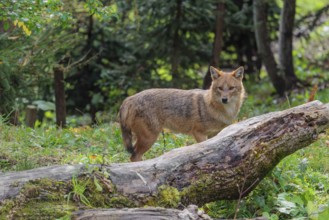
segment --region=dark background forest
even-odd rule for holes
[[[80,115],[87,112],[96,123],[96,113],[103,111],[115,113],[124,98],[144,89],[156,87],[172,87],[185,89],[198,88],[208,88],[211,82],[208,68],[210,64],[224,70],[244,66],[246,74],[245,80],[253,84],[261,83],[262,79],[269,80],[272,84],[269,95],[277,94],[281,97],[297,88],[309,87],[326,80],[324,76],[328,69],[328,26],[327,19],[329,6],[321,1],[266,1],[257,0],[221,1],[209,0],[203,1],[183,0],[161,1],[48,1],[25,1],[10,4],[11,1],[2,1],[0,19],[0,63],[1,80],[0,85],[0,112],[5,115],[16,114],[28,105],[32,104],[44,110],[55,110],[55,92],[54,81],[64,80],[62,87],[57,83],[59,94],[58,108],[66,108],[69,115]],[[254,92],[246,90],[250,95]],[[65,110],[59,114],[66,114]],[[60,100],[65,98],[66,103]]]
[[[0,174],[12,171],[22,171],[51,165],[72,164],[106,164],[129,162],[129,155],[123,148],[120,129],[116,120],[119,107],[126,97],[149,88],[207,89],[211,82],[208,66],[214,66],[226,71],[242,66],[245,70],[244,80],[247,96],[238,117],[238,121],[269,112],[287,109],[317,99],[324,103],[329,103],[329,5],[328,1],[295,0],[94,0],[0,0]],[[213,218],[252,218],[262,216],[272,220],[285,219],[329,219],[329,134],[327,130],[314,144],[283,159],[247,197],[231,201],[215,201],[199,207]],[[110,201],[94,199],[100,184],[93,179],[77,180],[72,177],[70,192],[49,202],[28,198],[24,201],[0,201],[0,219],[6,219],[10,211],[14,219],[36,219],[35,214],[62,219],[69,219],[73,211],[82,207],[113,208]],[[195,143],[190,137],[165,130],[143,159],[151,159],[175,148]],[[165,207],[174,207],[171,197]]]

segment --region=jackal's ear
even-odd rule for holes
[[[217,69],[212,66],[209,67],[209,68],[211,75],[212,80],[218,79],[221,75],[221,71]]]
[[[232,75],[236,78],[242,80],[243,79],[244,69],[241,65],[239,68],[234,71],[233,71]]]

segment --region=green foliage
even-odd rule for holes
[[[319,216],[324,215],[329,208],[329,197],[327,193],[329,188],[328,180],[329,176],[327,166],[324,170],[322,165],[326,166],[329,154],[328,150],[321,142],[329,139],[328,135],[308,148],[301,150],[294,154],[284,159],[248,196],[241,201],[241,206],[239,210],[239,217],[243,217],[252,218],[258,216],[268,217],[270,219],[289,219],[303,217],[308,217],[311,219],[320,219]],[[236,207],[236,201],[220,201],[208,204],[203,208],[212,216],[217,218],[222,217],[229,218],[234,215]]]
[[[13,88],[16,86],[20,86],[23,82],[19,80],[19,78],[17,74],[11,74],[11,67],[7,64],[3,64],[1,65],[0,66],[0,99],[2,103],[0,106],[0,114],[4,114],[4,113],[8,114],[15,108],[13,108],[15,101],[16,96],[17,98],[17,91]]]
[[[16,171],[54,164],[80,163],[89,164],[108,164],[118,162],[128,162],[129,158],[128,154],[122,146],[121,139],[121,133],[118,124],[114,123],[98,125],[94,128],[87,126],[58,130],[55,126],[45,127],[44,126],[33,129],[25,127],[19,128],[12,127],[5,124],[0,124],[1,128],[0,139],[1,139],[0,150],[0,168],[5,171]],[[194,142],[190,137],[177,134],[165,133],[165,139],[162,137],[156,142],[151,151],[144,156],[147,158],[152,158],[179,146],[185,146]],[[14,137],[12,133],[16,134]]]
[[[8,114],[14,110],[19,110],[24,106],[31,103],[36,100],[44,100],[53,101],[53,96],[49,93],[53,91],[52,87],[53,83],[52,78],[53,68],[61,59],[70,57],[70,53],[66,52],[67,48],[72,48],[78,41],[78,36],[73,33],[61,32],[57,29],[48,28],[47,31],[28,37],[24,35],[19,35],[18,31],[16,30],[9,34],[0,34],[0,79],[0,97],[2,101],[0,105],[0,114]],[[17,34],[16,38],[12,39],[7,37]]]
[[[176,188],[169,186],[163,185],[159,187],[159,193],[158,198],[159,196],[159,201],[156,201],[156,204],[166,207],[175,208],[179,205],[180,199],[180,193]]]
[[[0,80],[0,113],[8,114],[14,109],[19,109],[36,100],[54,101],[52,85],[52,68],[57,65],[67,67],[66,72],[67,105],[69,113],[88,112],[93,115],[98,111],[106,110],[115,113],[124,98],[144,89],[154,87],[176,87],[188,89],[200,87],[210,59],[214,36],[216,0],[209,0],[200,2],[191,0],[181,1],[170,0],[165,2],[153,1],[102,1],[98,0],[74,1],[61,0],[41,1],[22,0],[14,4],[7,0],[0,2],[0,21],[3,21],[4,31],[0,33],[0,77],[5,80]],[[253,31],[252,10],[252,0],[246,1],[225,1],[225,27],[220,64],[222,68],[243,65],[247,67],[247,78],[252,79],[248,74],[257,73],[259,68]],[[325,53],[321,57],[304,54],[312,49],[303,50],[303,45],[296,49],[295,63],[297,72],[304,73],[303,78],[312,74],[319,78],[325,74],[320,73],[326,58]],[[280,9],[277,1],[270,1],[269,10],[269,29],[272,39],[277,39],[278,19]],[[309,12],[300,5],[299,16]],[[84,56],[84,62],[78,62],[78,65],[70,66]],[[315,60],[313,68],[309,69],[309,60]],[[314,10],[321,8],[321,4],[317,4]],[[305,0],[304,4],[310,4]],[[321,39],[327,39],[324,35]]]
[[[70,201],[72,195],[73,200],[75,200],[79,202],[81,201],[83,204],[89,207],[92,207],[89,200],[88,199],[84,194],[86,190],[86,186],[87,186],[89,182],[89,178],[87,181],[83,181],[82,184],[74,175],[72,178],[72,190],[67,196],[67,202],[69,205],[69,199]]]
[[[13,127],[1,122],[0,127],[0,166],[2,171],[16,171],[54,164],[80,163],[89,164],[108,164],[118,162],[128,162],[129,155],[124,149],[121,142],[121,133],[117,123],[102,124],[92,127],[86,126],[59,130],[51,126],[44,126],[34,129],[22,127]],[[309,147],[299,151],[283,160],[249,195],[240,202],[240,208],[238,214],[239,218],[246,217],[250,218],[258,216],[263,216],[273,220],[306,217],[313,219],[326,219],[328,214],[329,200],[328,194],[329,186],[328,182],[329,164],[327,163],[329,155],[328,146],[329,133],[321,136],[320,140]],[[257,87],[248,87],[248,91],[254,91],[248,97],[240,118],[249,117],[271,111],[280,110],[303,103],[308,99],[308,93],[292,94],[288,97],[290,101],[284,100],[278,101],[270,98],[264,102],[257,101],[268,95],[269,84],[264,81],[258,92]],[[91,205],[95,207],[124,207],[131,204],[122,198],[105,198],[100,195],[106,188],[99,179],[91,178],[88,182],[88,178],[83,180],[72,179],[72,187],[69,193],[70,200],[74,197]],[[194,144],[194,139],[185,135],[171,133],[166,131],[158,140],[145,156],[146,159],[153,158],[161,155],[165,152],[176,147]],[[203,209],[210,215],[217,218],[232,218],[236,211],[237,201],[218,201],[204,206]],[[170,207],[176,207],[179,202],[180,194],[177,189],[164,187],[161,192],[163,199],[161,204]],[[317,92],[316,98],[328,103],[328,89]]]
[[[121,102],[126,96],[131,95],[143,89],[153,87],[171,87],[175,85],[182,88],[196,88],[201,84],[201,78],[197,73],[202,71],[202,65],[208,64],[211,48],[208,35],[211,30],[214,19],[212,15],[214,6],[211,0],[202,2],[186,1],[181,7],[184,12],[177,23],[176,14],[176,1],[163,2],[145,1],[119,1],[112,7],[117,8],[114,12],[117,17],[111,21],[111,26],[94,16],[91,23],[90,17],[80,17],[79,20],[85,25],[80,28],[83,30],[86,26],[91,33],[84,43],[84,47],[76,48],[84,52],[91,51],[91,54],[98,54],[97,58],[77,72],[69,73],[67,80],[70,84],[70,88],[68,92],[69,104],[70,109],[79,109],[83,111],[88,111],[105,109],[113,112],[117,110]],[[177,73],[173,74],[172,69],[174,60],[178,60],[179,67]],[[178,40],[178,48],[174,47],[174,35]],[[195,16],[196,12],[199,17]]]
[[[264,216],[271,220],[299,218],[306,217],[313,219],[324,219],[329,209],[328,183],[329,173],[328,159],[329,155],[328,146],[329,134],[327,130],[326,134],[321,136],[320,140],[309,147],[301,150],[281,161],[280,163],[248,196],[241,201],[238,216],[242,218],[251,218],[259,216]],[[287,95],[285,99],[273,99],[267,82],[263,81],[257,85],[246,83],[248,96],[244,104],[239,117],[242,119],[273,111],[282,110],[307,102],[310,91],[306,90],[302,91],[298,94],[293,94]],[[236,211],[237,201],[220,201],[208,204],[203,207],[211,216],[218,218],[232,218]],[[317,92],[314,98],[325,103],[329,103],[328,88]]]
[[[328,212],[328,193],[329,188],[328,179],[329,166],[327,162],[329,155],[327,144],[329,137],[328,132],[318,141],[308,148],[301,150],[285,159],[245,198],[240,202],[239,217],[250,217],[263,216],[272,219],[286,219],[302,217],[308,217],[312,219],[326,219]],[[122,146],[121,141],[121,135],[117,123],[99,125],[94,128],[88,126],[58,130],[53,127],[45,127],[33,129],[12,127],[2,123],[0,137],[1,141],[0,148],[0,165],[2,170],[19,170],[54,164],[79,163],[91,164],[95,163],[108,164],[114,162],[127,162],[129,157]],[[104,190],[105,186],[95,179],[88,180],[79,180],[72,178],[72,190],[69,194],[70,200],[74,197],[88,205],[88,200],[93,206],[102,207],[112,204],[129,204],[129,201],[122,201],[118,198],[111,200],[96,196],[98,190]],[[194,142],[191,138],[184,135],[174,134],[166,132],[154,145],[144,157],[149,158],[156,157],[173,148],[190,144]],[[206,205],[202,208],[210,215],[217,218],[228,218],[233,217],[236,211],[237,201],[220,201]],[[164,187],[162,191],[163,205],[174,208],[179,203],[180,194],[177,190]],[[257,93],[252,96],[250,95],[246,101],[249,107],[253,106],[252,110],[244,113],[241,117],[245,117],[249,114],[253,115],[260,104],[252,100],[258,100]],[[274,105],[270,108],[264,106],[259,109],[260,113],[282,109],[289,107],[287,101],[280,106]],[[319,92],[318,96],[327,99],[327,90]],[[289,98],[303,103],[304,99],[296,99],[297,95]],[[297,101],[291,101],[295,106]],[[11,135],[15,131],[15,136]]]
[[[98,19],[108,21],[114,18],[117,18],[117,14],[115,12],[115,8],[113,7],[104,5],[102,1],[98,0],[86,0],[86,3],[84,4],[84,8],[88,9],[89,14],[92,15],[96,15],[96,16]]]
[[[297,74],[299,74],[300,78],[309,82],[314,85],[328,81],[329,77],[326,71],[328,68],[327,64],[328,60],[329,50],[329,46],[328,42],[329,32],[325,30],[329,26],[329,22],[325,22],[323,26],[318,28],[310,34],[310,39],[302,39],[296,43],[296,48],[293,53],[294,57],[294,62],[296,67],[295,69]],[[319,50],[314,50],[314,48],[322,48]]]
[[[123,148],[118,124],[114,122],[118,108],[125,97],[150,87],[168,87],[193,88],[200,87],[203,76],[209,63],[214,37],[215,16],[214,12],[217,1],[212,0],[200,1],[187,0],[183,1],[107,1],[93,0],[81,1],[53,0],[43,1],[22,0],[14,2],[6,0],[0,2],[0,120],[0,168],[2,172],[23,170],[55,164],[107,164],[119,162],[128,162],[129,155]],[[268,175],[250,195],[241,201],[238,216],[243,217],[263,216],[273,220],[296,218],[329,219],[328,150],[329,135],[325,134],[321,139],[311,146],[286,158]],[[253,54],[248,62],[248,53],[256,51],[253,32],[251,1],[225,1],[225,27],[220,67],[240,65],[256,66],[257,54]],[[294,55],[295,70],[300,79],[321,86],[315,97],[323,102],[329,102],[328,89],[322,87],[328,80],[328,35],[327,22],[310,34],[309,39],[295,40]],[[305,88],[278,100],[273,96],[274,90],[269,86],[267,74],[262,70],[260,82],[247,75],[246,85],[248,96],[239,116],[242,119],[268,112],[285,109],[307,102],[312,88]],[[107,124],[99,124],[94,127],[79,125],[91,123],[82,117],[73,116],[68,119],[69,128],[60,130],[49,124],[54,122],[54,102],[52,71],[59,64],[65,69],[68,111],[72,113],[106,111],[98,117],[98,121],[111,121]],[[134,206],[127,199],[119,197],[105,198],[100,194],[107,188],[96,178],[85,181],[72,178],[72,192],[67,192],[67,200],[76,199],[88,206],[103,207],[117,207]],[[45,111],[44,123],[38,122],[36,129],[9,126],[5,122],[10,117],[10,113],[32,103]],[[165,131],[159,138],[150,151],[145,154],[145,159],[154,158],[173,148],[193,144],[194,140],[190,137]],[[236,212],[237,201],[218,201],[202,207],[213,217],[232,218]],[[271,40],[276,40],[281,1],[272,1],[269,10],[269,28]],[[179,204],[180,194],[177,189],[163,186],[161,193],[162,200],[158,204],[174,208]],[[298,2],[297,19],[312,11],[320,9],[325,3],[303,0]],[[46,214],[48,205],[62,211],[59,216],[69,216],[66,210],[69,205],[46,204],[41,207],[32,201],[25,211],[41,208]],[[38,191],[32,186],[26,191],[32,194]],[[5,209],[10,210],[15,205],[8,203]],[[84,57],[84,61],[71,65]],[[24,217],[24,213],[18,213],[18,217]],[[248,71],[256,72],[256,68]]]
[[[23,30],[26,35],[31,35],[33,31],[43,31],[45,26],[50,24],[54,27],[68,27],[76,19],[72,12],[72,8],[79,8],[81,4],[78,0],[71,1],[63,0],[46,0],[48,1],[40,0],[21,0],[14,3],[10,0],[3,0],[0,4],[0,21],[4,21],[4,30],[9,31],[12,25],[17,26]],[[96,0],[86,0],[82,6],[87,10],[89,14],[94,14],[100,19],[105,20],[109,20],[115,15],[112,7],[104,5],[102,1]]]
[[[83,47],[75,48],[83,53],[88,51],[99,56],[76,72],[69,73],[67,81],[70,85],[68,90],[69,110],[89,111],[92,115],[94,111],[104,110],[116,112],[120,104],[125,97],[145,89],[153,87],[174,87],[187,89],[201,87],[202,79],[210,60],[214,36],[216,0],[199,1],[177,1],[171,0],[166,2],[152,1],[117,1],[113,6],[115,15],[109,25],[96,17],[79,16],[79,21],[83,24],[81,30],[87,29],[88,35]],[[256,65],[251,56],[258,56],[251,51],[256,51],[252,28],[252,1],[236,2],[228,1],[225,13],[225,29],[223,43],[223,56],[221,56],[221,68],[230,67],[238,65],[249,65],[248,73],[257,70]],[[270,16],[275,23],[275,10],[271,10]],[[273,8],[278,9],[274,1]],[[276,31],[276,27],[270,30]]]
[[[58,25],[62,25],[68,22],[69,18],[72,18],[68,12],[62,10],[63,4],[62,0],[50,0],[46,1],[40,0],[35,1],[33,0],[25,0],[15,1],[15,3],[11,0],[3,0],[0,4],[0,21],[4,21],[4,29],[7,31],[13,23],[16,27],[16,25],[23,30],[26,35],[31,35],[31,30],[38,31],[42,29],[44,25],[50,23]]]
[[[38,1],[22,0],[12,5],[12,1],[1,1],[0,8],[6,9],[0,11],[0,21],[2,21],[4,32],[0,32],[0,97],[2,101],[0,105],[0,114],[8,114],[15,109],[19,109],[35,100],[53,101],[53,82],[52,78],[53,68],[58,65],[62,65],[66,71],[74,72],[72,64],[81,59],[84,54],[79,51],[75,54],[73,49],[77,47],[83,37],[83,28],[79,29],[78,19],[80,19],[77,13],[82,7],[86,14],[92,14],[100,20],[106,22],[115,15],[113,7],[105,6],[102,2],[93,0],[87,1],[83,4],[78,1],[62,1],[58,0],[44,1]]]

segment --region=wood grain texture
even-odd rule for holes
[[[103,209],[85,210],[81,210],[77,212],[73,213],[73,219],[78,220],[85,220],[89,219],[98,220],[106,220],[110,219],[123,220],[134,220],[138,219],[149,220],[210,220],[211,218],[203,212],[199,211],[198,210],[197,206],[191,205],[186,208],[187,209],[181,210],[173,209],[155,208],[151,207],[147,208],[119,209]]]

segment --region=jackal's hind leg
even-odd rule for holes
[[[193,132],[192,134],[195,139],[198,143],[201,142],[205,141],[206,139],[207,141],[207,135],[206,135],[202,133],[197,131],[193,131]]]
[[[135,152],[131,157],[130,159],[132,162],[141,161],[142,159],[143,154],[149,150],[155,142],[157,140],[159,133],[156,133],[152,131],[143,130],[145,131],[140,130],[136,135],[137,139],[134,147],[135,151]]]

